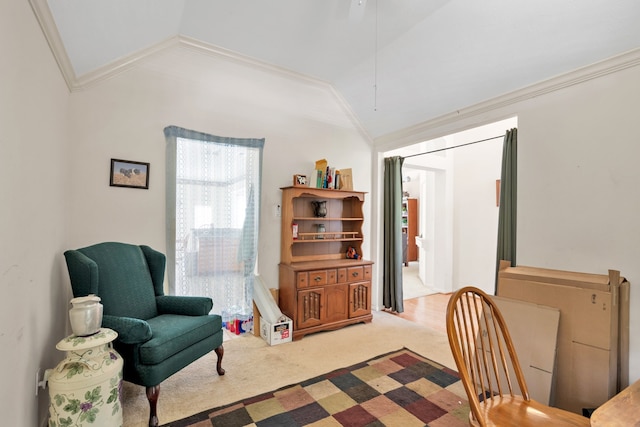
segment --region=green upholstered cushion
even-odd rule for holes
[[[169,314],[163,314],[148,320],[153,335],[151,339],[140,346],[139,351],[140,363],[147,365],[151,365],[159,363],[184,349],[201,341],[221,330],[222,326],[221,317],[217,315],[195,316],[185,316]]]
[[[153,365],[148,365],[139,363],[134,366],[128,361],[137,359],[132,352],[138,353],[136,349],[130,348],[134,346],[119,346],[115,342],[117,351],[122,355],[125,361],[124,368],[124,376],[125,380],[147,387],[157,385],[189,364],[213,350],[219,347],[223,344],[223,330],[219,329],[216,333],[168,358],[157,364]],[[211,375],[215,372],[212,368]]]
[[[97,267],[97,295],[101,298],[105,315],[129,317],[146,320],[158,315],[152,277],[146,257],[143,251],[139,246],[114,242],[106,242],[77,250],[95,263]],[[72,286],[74,286],[74,280],[72,276]]]
[[[147,322],[143,320],[134,318],[103,315],[102,326],[113,330],[118,333],[117,339],[123,343],[128,344],[137,344],[146,342],[151,338],[152,334],[151,328]]]
[[[208,297],[188,296],[171,296],[166,295],[156,297],[157,307],[160,314],[177,314],[193,316],[206,315],[212,310],[213,304],[212,299]]]

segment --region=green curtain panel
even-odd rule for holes
[[[497,294],[498,272],[501,259],[510,261],[512,266],[516,265],[517,193],[517,129],[515,128],[507,131],[504,137],[500,192],[497,251],[495,287],[495,291]]]
[[[401,212],[402,202],[402,169],[403,157],[396,156],[384,159],[384,238],[383,291],[383,306],[399,313],[403,312],[403,294],[402,289],[403,285],[402,268],[402,216]]]

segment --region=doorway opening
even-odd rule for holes
[[[516,117],[386,152],[383,157],[396,156],[406,157],[403,164],[403,195],[409,207],[409,200],[414,199],[417,213],[407,210],[406,240],[408,249],[403,268],[403,299],[407,300],[437,293],[449,293],[468,285],[476,286],[492,294],[494,289],[498,217],[497,192],[501,169],[503,139],[495,136],[504,135],[506,130],[517,127]],[[411,232],[411,220],[415,216],[416,233]],[[477,144],[463,145],[489,139]],[[434,151],[452,147],[458,148]]]

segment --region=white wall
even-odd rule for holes
[[[499,138],[450,150],[454,165],[452,170],[454,174],[453,267],[453,291],[466,286],[477,286],[490,294],[494,294],[497,244],[498,210],[496,203],[496,180],[500,179],[501,169],[503,138]],[[456,146],[504,134],[506,130],[517,126],[517,119],[511,119],[453,135],[448,146]]]
[[[264,150],[258,269],[268,287],[278,288],[278,264],[280,260],[280,219],[274,215],[274,207],[281,203],[281,187],[292,185],[293,173],[311,173],[316,160],[326,158],[332,166],[353,168],[354,189],[371,192],[370,145],[352,121],[330,87],[324,84],[260,67],[250,63],[202,54],[176,47],[141,62],[137,67],[71,95],[71,147],[69,154],[74,176],[70,189],[74,207],[69,217],[70,247],[79,247],[107,240],[146,244],[165,252],[165,150],[164,127],[172,125],[221,136],[266,138]],[[109,187],[108,181],[110,157],[151,163],[149,190]],[[365,257],[370,252],[368,239],[364,246]],[[370,203],[366,203],[365,216],[369,219]]]
[[[48,392],[40,389],[39,398],[35,397],[35,376],[38,368],[52,368],[63,356],[54,346],[65,334],[68,293],[63,278],[64,263],[61,255],[65,247],[65,218],[70,199],[66,191],[68,163],[67,107],[68,90],[27,1],[2,1],[0,5],[0,135],[0,266],[0,373],[3,385],[0,389],[0,410],[3,426],[41,426],[48,409]]]
[[[636,291],[640,278],[640,223],[637,219],[640,203],[638,188],[640,169],[637,164],[640,153],[636,127],[640,98],[640,49],[612,59],[495,99],[484,102],[412,128],[376,140],[376,152],[435,138],[513,116],[518,116],[518,185],[517,264],[522,265],[601,274],[607,274],[608,269],[616,269],[631,282],[630,357],[630,382],[640,379],[640,292]]]
[[[636,66],[570,87],[527,102],[519,112],[519,150],[518,231],[517,264],[602,274],[607,274],[608,269],[616,269],[631,282],[630,357],[630,381],[640,378],[640,294],[637,289],[640,284],[640,222],[637,217],[640,210],[640,169],[638,165],[640,154],[637,127],[640,104],[640,67]]]

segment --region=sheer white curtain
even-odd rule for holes
[[[213,313],[251,314],[253,280],[257,251],[257,245],[262,151],[265,139],[247,139],[218,137],[172,126],[165,128],[167,147],[167,266],[170,294],[210,296],[213,300]]]

